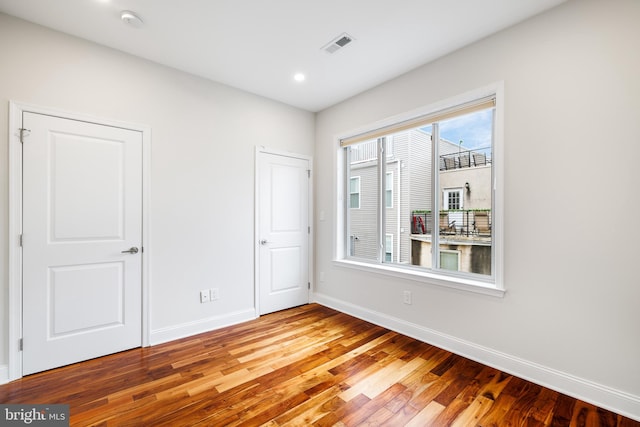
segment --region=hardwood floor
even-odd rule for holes
[[[312,304],[264,316],[257,320],[149,348],[137,349],[33,375],[0,387],[0,403],[70,404],[71,425],[126,426],[329,426],[382,425],[403,426],[640,426],[639,423],[421,342],[319,305]]]

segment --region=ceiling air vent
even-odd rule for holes
[[[345,33],[343,33],[322,48],[326,52],[332,54],[344,47],[353,41],[353,37]]]

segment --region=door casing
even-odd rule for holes
[[[308,243],[309,247],[308,254],[308,268],[310,288],[309,291],[309,302],[313,301],[314,280],[314,266],[313,262],[314,258],[314,242],[313,238],[314,234],[313,197],[313,180],[314,176],[313,171],[313,159],[309,156],[273,149],[267,148],[263,146],[256,146],[255,153],[255,196],[254,207],[255,211],[254,216],[254,271],[255,295],[254,299],[255,303],[255,316],[260,317],[260,272],[259,267],[260,245],[260,234],[259,211],[260,198],[259,185],[259,157],[262,153],[297,158],[309,161],[310,174],[309,179],[309,206],[308,213],[311,226]]]
[[[150,176],[151,128],[145,125],[129,123],[64,111],[57,109],[10,101],[9,110],[9,263],[9,294],[8,307],[9,311],[8,352],[8,381],[22,378],[22,361],[20,344],[22,337],[22,251],[20,237],[22,231],[22,156],[21,133],[23,112],[29,112],[138,131],[142,133],[143,154],[142,159],[142,246],[144,250],[142,254],[142,346],[149,346],[150,322],[149,293],[150,261],[151,257],[149,217],[150,217],[149,204]],[[27,133],[25,131],[25,141],[28,141]]]

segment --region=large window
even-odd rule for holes
[[[501,252],[496,234],[500,212],[496,212],[496,183],[499,178],[496,133],[496,92],[469,98],[396,123],[387,123],[368,132],[341,139],[344,185],[349,195],[349,202],[345,205],[342,258],[349,263],[422,277],[452,284],[500,290],[499,273]],[[354,210],[354,194],[357,187],[359,209]]]

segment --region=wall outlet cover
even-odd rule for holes
[[[200,302],[202,303],[209,302],[210,300],[210,294],[209,290],[201,290],[200,293]]]

